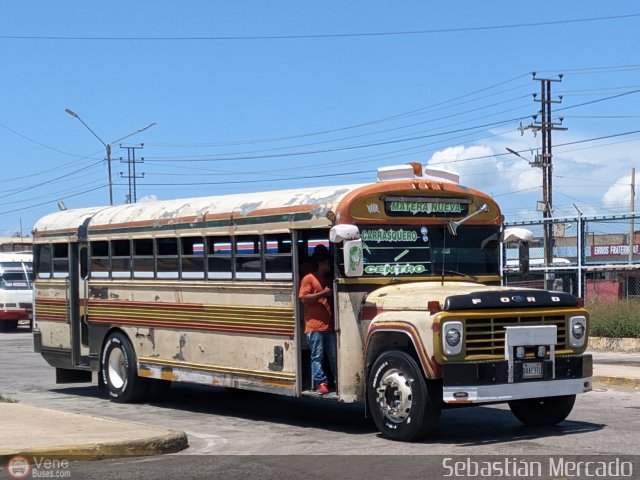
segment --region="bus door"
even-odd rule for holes
[[[86,302],[88,289],[87,281],[88,273],[88,246],[86,242],[73,242],[69,244],[69,263],[67,315],[70,327],[71,362],[73,367],[89,367],[89,341],[88,328],[85,319]]]
[[[296,343],[298,349],[297,383],[299,387],[299,394],[309,396],[318,396],[314,389],[311,366],[311,354],[309,346],[304,330],[304,305],[298,300],[300,283],[303,277],[313,271],[312,255],[319,249],[330,251],[330,244],[328,238],[328,228],[293,231],[293,239],[297,247],[294,252],[294,263],[295,267],[294,272],[294,293],[296,301]],[[335,384],[326,356],[323,368],[330,382]],[[335,394],[333,393],[327,397],[335,398]]]

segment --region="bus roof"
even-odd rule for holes
[[[328,212],[333,210],[344,196],[358,187],[357,185],[336,186],[254,193],[250,193],[136,203],[116,206],[62,211],[47,215],[37,222],[34,229],[36,238],[46,232],[73,235],[86,219],[90,217],[89,232],[96,233],[102,231],[151,229],[160,230],[163,226],[173,228],[180,224],[189,225],[206,222],[222,222],[228,225],[231,218],[252,218],[270,216],[280,217],[289,216],[287,223],[296,219],[302,220],[323,219],[328,227],[331,223],[326,217]]]
[[[97,239],[102,235],[126,237],[129,233],[161,235],[165,232],[170,235],[183,233],[192,235],[195,228],[221,231],[255,233],[286,231],[291,228],[316,228],[329,227],[337,223],[365,222],[372,223],[386,223],[384,200],[389,195],[401,194],[400,200],[415,199],[424,201],[473,203],[476,210],[483,202],[491,207],[489,212],[477,218],[479,223],[488,222],[501,225],[502,216],[495,202],[485,194],[450,182],[438,182],[424,178],[419,179],[386,181],[365,185],[350,185],[334,186],[170,200],[62,211],[45,216],[35,224],[34,238],[36,242],[58,237],[69,240],[78,234],[78,228],[85,223],[92,238]],[[414,214],[408,213],[407,221],[429,223],[429,219],[422,219]]]

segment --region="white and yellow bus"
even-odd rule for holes
[[[419,164],[379,169],[377,184],[313,188],[198,198],[62,211],[45,216],[35,225],[35,348],[56,370],[58,382],[89,381],[94,371],[115,402],[139,401],[170,382],[190,382],[295,396],[319,396],[312,388],[309,355],[302,328],[302,307],[297,296],[300,277],[315,246],[326,244],[334,258],[333,303],[337,342],[337,391],[321,397],[346,403],[362,401],[383,435],[391,439],[414,440],[433,431],[443,406],[506,402],[525,425],[555,424],[568,417],[577,394],[591,390],[591,357],[585,354],[589,316],[573,296],[562,293],[499,287],[503,216],[493,199],[434,171],[425,176]]]

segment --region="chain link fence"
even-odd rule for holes
[[[505,285],[548,289],[570,293],[587,301],[602,300],[640,299],[640,214],[636,215],[579,217],[508,223],[505,227],[519,227],[529,229],[533,234],[533,239],[530,243],[530,271],[526,274],[521,274],[518,269],[518,249],[516,244],[505,244],[503,252],[503,281]],[[545,245],[549,253],[545,259]]]

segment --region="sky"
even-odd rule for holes
[[[24,0],[4,3],[0,21],[0,166],[0,236],[29,233],[37,219],[56,210],[60,200],[70,209],[110,204],[105,144],[110,144],[114,205],[128,201],[128,165],[120,161],[135,149],[137,201],[373,182],[378,167],[415,162],[458,172],[462,184],[490,193],[500,204],[507,221],[537,219],[536,202],[542,199],[542,170],[529,166],[542,142],[528,127],[541,107],[532,94],[541,92],[539,78],[558,80],[551,83],[553,122],[568,129],[553,131],[553,216],[625,214],[631,210],[631,171],[640,164],[640,5],[626,1],[577,0],[528,2],[459,0],[450,2],[353,0],[348,2],[236,1],[195,0],[187,2],[152,0],[96,2]],[[519,152],[523,159],[507,152],[506,147]]]

